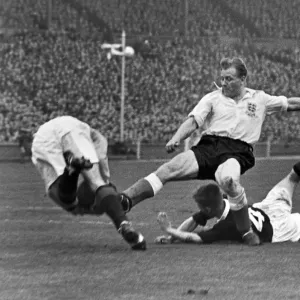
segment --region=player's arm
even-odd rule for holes
[[[292,97],[287,99],[288,104],[287,111],[299,111],[300,109],[300,97]]]
[[[275,112],[286,111],[296,111],[300,110],[300,97],[295,97],[287,98],[284,96],[274,96],[267,94],[263,92],[260,92],[262,97],[264,98],[266,105],[266,110],[267,114],[271,114]]]
[[[183,232],[193,232],[198,225],[195,221],[193,217],[190,217],[184,221],[183,222],[176,230]],[[169,235],[164,235],[162,236],[158,236],[155,240],[156,243],[165,244],[172,243],[177,240],[175,236]]]
[[[206,95],[208,96],[203,97],[188,116],[188,117],[180,126],[174,135],[168,143],[167,142],[166,149],[168,153],[172,152],[179,146],[180,142],[184,140],[190,136],[196,129],[202,127],[208,115],[212,109],[212,100],[210,95]]]
[[[183,222],[177,229],[172,227],[170,222],[166,214],[167,213],[162,212],[158,214],[157,220],[160,225],[161,229],[167,233],[171,237],[170,239],[178,240],[180,241],[192,243],[202,243],[202,240],[198,234],[190,232],[182,231],[182,229],[190,230],[194,230],[195,229],[197,225],[195,221],[194,221],[192,217]]]
[[[174,135],[168,143],[167,142],[166,149],[168,153],[172,152],[179,146],[180,142],[184,140],[188,137],[196,130],[198,126],[196,121],[194,117],[190,117],[184,121],[180,126]]]
[[[186,243],[203,243],[202,239],[201,238],[198,234],[191,232],[184,232],[174,228],[170,227],[168,227],[167,229],[166,227],[166,232],[170,235],[175,239]]]

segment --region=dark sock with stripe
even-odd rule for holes
[[[95,198],[94,211],[98,212],[99,214],[104,213],[105,213],[110,217],[114,224],[117,229],[119,229],[121,223],[128,220],[123,210],[120,200],[120,195],[116,192],[115,188],[110,185],[106,185],[98,188],[96,192]]]
[[[154,196],[154,192],[152,187],[151,185],[146,179],[142,178],[126,190],[125,189],[124,194],[130,199],[132,206],[133,207],[144,200],[150,198]]]
[[[68,170],[65,168],[64,172],[59,178],[59,185],[58,183],[60,200],[64,203],[69,204],[74,202],[76,198],[77,185],[79,176],[79,173],[75,172],[74,172],[70,175]]]
[[[101,205],[100,203],[101,210],[107,214],[110,217],[114,224],[117,229],[119,229],[120,225],[123,221],[127,221],[127,219],[117,195],[112,194],[112,195],[105,196],[107,197],[101,199]]]

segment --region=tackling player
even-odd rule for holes
[[[119,195],[114,187],[109,181],[110,175],[107,157],[107,141],[99,132],[93,129],[87,124],[76,119],[70,116],[61,116],[53,119],[40,126],[34,137],[32,145],[32,161],[39,172],[45,184],[47,194],[53,201],[67,211],[76,214],[94,214],[99,215],[106,213],[113,222],[118,231],[134,250],[145,250],[146,244],[143,236],[133,229],[124,212],[120,203]],[[78,179],[80,174],[83,176],[84,180],[80,185],[77,192]],[[85,197],[85,192],[92,191],[92,197]]]
[[[173,152],[183,140],[190,136],[195,130],[199,129],[204,125],[205,129],[202,134],[200,142],[189,150],[179,154],[146,177],[140,180],[123,192],[122,199],[122,205],[125,211],[129,210],[140,202],[157,194],[168,181],[196,179],[215,179],[226,194],[232,210],[232,215],[238,229],[239,234],[248,245],[256,245],[261,244],[256,233],[251,229],[247,206],[247,200],[244,188],[240,183],[240,176],[255,165],[255,159],[253,153],[253,146],[259,139],[263,122],[266,115],[276,112],[300,110],[300,98],[287,98],[283,96],[278,97],[269,95],[262,91],[246,88],[247,67],[241,58],[225,58],[220,61],[221,71],[221,80],[222,88],[208,94],[204,96],[189,115],[166,146],[167,152]]]
[[[200,211],[183,222],[177,229],[173,228],[166,214],[162,213],[158,213],[158,221],[162,230],[169,234],[168,236],[160,236],[156,238],[156,243],[171,243],[175,241],[180,241],[194,243],[210,243],[221,240],[242,241],[241,237],[236,227],[228,200],[223,199],[219,186],[215,183],[210,183],[199,188],[195,194],[194,199],[198,206]],[[251,222],[252,229],[257,233],[262,242],[270,242],[274,243],[287,241],[298,242],[300,239],[300,213],[291,213],[292,207],[292,199],[294,191],[300,180],[300,162],[298,162],[286,177],[273,187],[264,200],[248,207],[248,211]],[[206,230],[203,228],[208,220],[215,217],[218,219],[216,224],[210,229]],[[199,226],[203,229],[197,233],[192,232]],[[231,184],[235,184],[232,180]]]

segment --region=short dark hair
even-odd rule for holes
[[[221,69],[223,69],[225,70],[231,67],[234,67],[237,71],[237,75],[239,78],[244,77],[246,78],[248,73],[248,71],[245,63],[241,58],[237,57],[230,58],[226,57],[224,58],[222,58],[220,62]]]
[[[223,198],[222,192],[218,184],[213,182],[212,182],[199,187],[193,196],[194,200],[199,204],[206,206],[216,206],[220,203],[222,202]]]

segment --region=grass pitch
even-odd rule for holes
[[[2,163],[0,169],[0,300],[7,300],[61,300],[65,299],[136,300],[219,299],[300,299],[300,279],[299,264],[300,258],[299,243],[267,244],[260,247],[252,248],[239,244],[190,245],[186,244],[156,245],[152,240],[161,233],[156,222],[157,211],[166,211],[177,226],[197,208],[191,198],[192,191],[201,183],[196,181],[170,183],[154,198],[146,201],[135,207],[129,215],[135,225],[145,236],[148,242],[148,250],[144,252],[133,252],[116,232],[107,217],[73,217],[54,205],[49,199],[45,198],[43,184],[37,173],[31,164]],[[291,168],[295,160],[268,160],[257,162],[256,166],[241,178],[250,202],[260,201],[273,185],[277,183]],[[125,162],[114,161],[110,163],[112,174],[112,181],[122,190],[161,165],[157,162]],[[294,198],[294,210],[300,212],[300,187]]]

